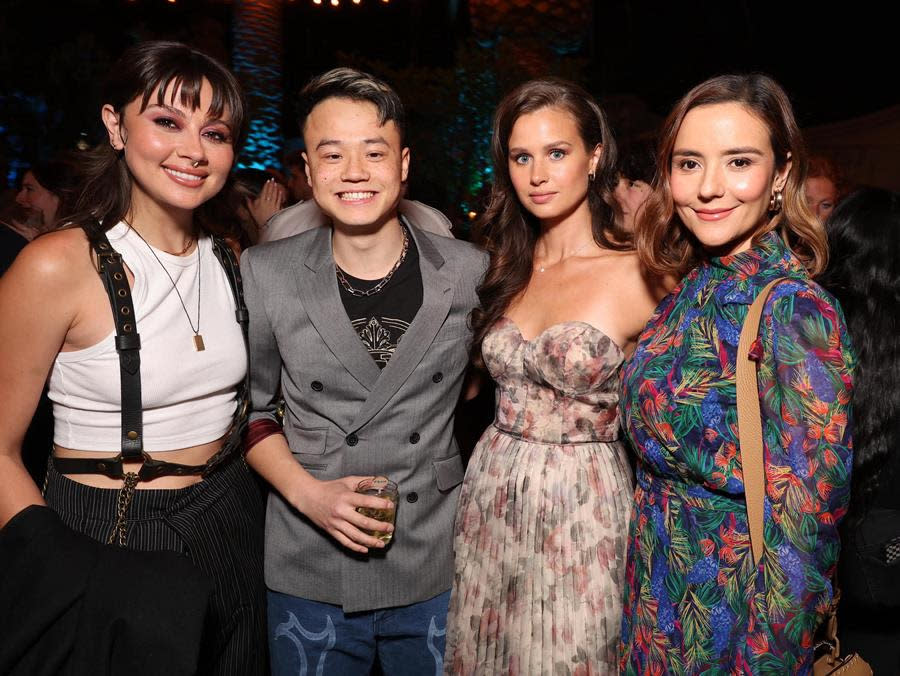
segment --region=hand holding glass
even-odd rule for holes
[[[362,494],[373,496],[388,500],[392,503],[390,508],[381,508],[357,507],[356,511],[364,516],[393,525],[395,521],[396,507],[398,499],[398,493],[397,484],[382,476],[378,476],[360,481],[355,492]],[[389,532],[361,529],[366,533],[380,540],[386,544],[392,540],[393,531]]]

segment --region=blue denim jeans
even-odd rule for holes
[[[278,676],[364,676],[369,674],[376,657],[385,676],[442,676],[447,614],[450,595],[448,591],[424,602],[377,610],[345,614],[340,606],[317,602],[270,591],[268,597],[269,644],[272,674]]]

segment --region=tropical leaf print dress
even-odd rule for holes
[[[752,250],[706,262],[691,272],[660,305],[640,337],[637,351],[623,369],[623,409],[626,427],[638,455],[637,484],[630,526],[619,669],[625,674],[772,674],[807,673],[811,670],[813,633],[832,597],[830,577],[840,553],[836,525],[847,509],[852,454],[849,415],[853,360],[843,319],[835,300],[811,281],[776,233],[769,233]],[[749,307],[763,286],[780,276],[790,278],[775,286],[765,306],[759,338],[750,352],[757,358],[766,468],[765,551],[757,569],[750,553],[737,429],[735,363],[739,333]]]
[[[621,613],[625,539],[633,485],[627,457],[619,435],[619,370],[624,359],[622,350],[597,328],[579,321],[553,325],[532,340],[526,340],[512,321],[503,317],[484,339],[482,352],[488,369],[497,383],[497,416],[474,450],[461,491],[455,527],[455,574],[447,627],[445,673],[486,676],[529,676],[542,674],[588,676],[615,672]]]

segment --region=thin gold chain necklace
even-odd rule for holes
[[[591,244],[595,243],[593,239],[578,247],[571,253],[558,261],[546,267],[545,264],[541,264],[537,267],[539,272],[543,273],[547,267],[552,267],[564,261],[577,255],[578,253]]]

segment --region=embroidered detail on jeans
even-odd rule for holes
[[[336,643],[336,631],[330,616],[326,616],[326,625],[322,632],[316,633],[306,630],[292,612],[288,612],[288,620],[278,625],[275,629],[274,635],[276,639],[285,637],[292,641],[297,649],[300,660],[300,668],[297,676],[308,676],[308,660],[303,646],[302,639],[309,641],[320,641],[325,640],[326,646],[320,655],[316,669],[315,676],[324,676],[324,668],[327,655]]]
[[[440,638],[446,636],[446,627],[438,630],[434,615],[430,620],[426,643],[428,649],[435,660],[435,676],[441,676],[443,669],[443,650],[436,647],[434,643],[435,638]]]

